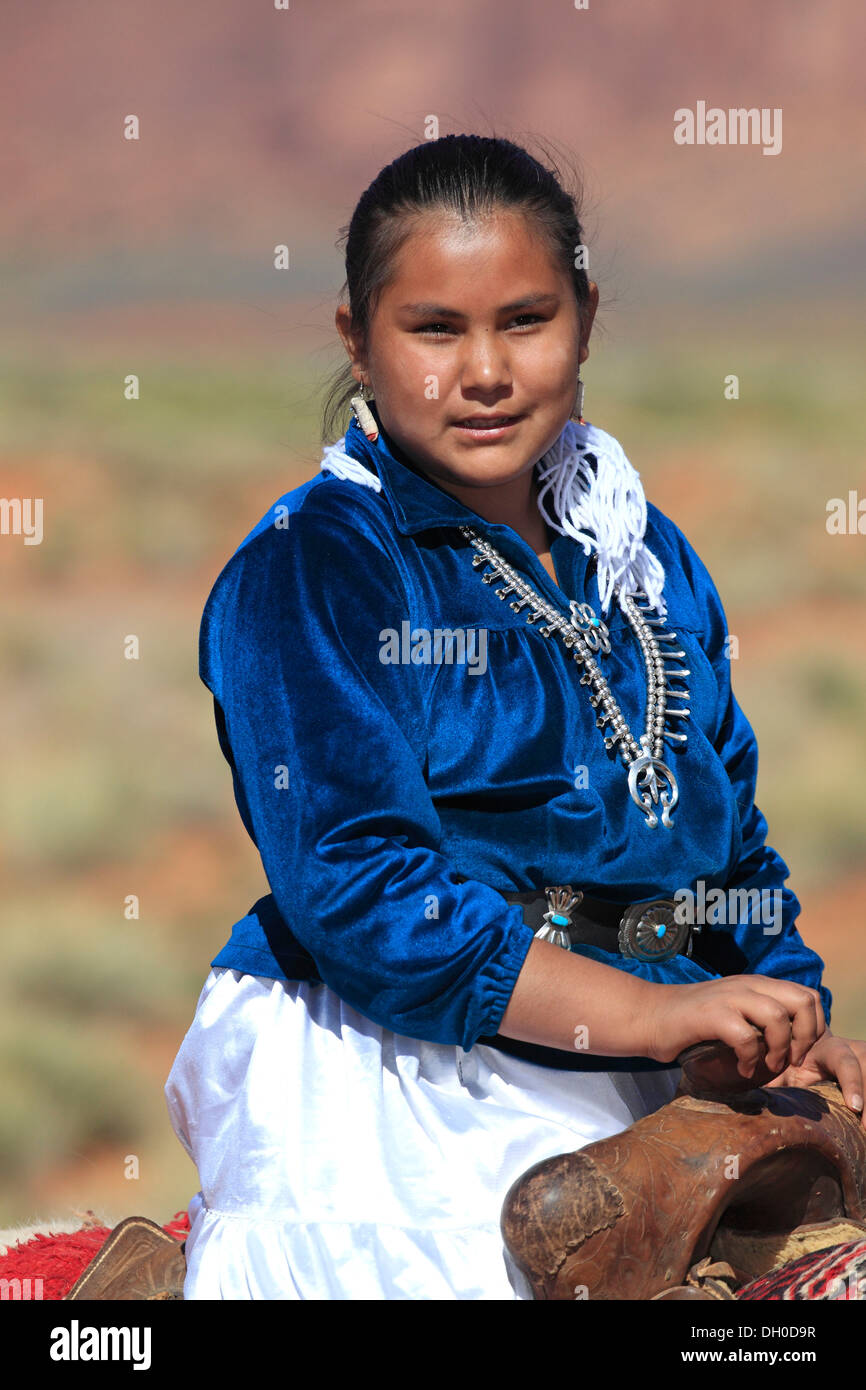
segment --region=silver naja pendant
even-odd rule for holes
[[[592,653],[601,650],[605,654],[609,654],[611,649],[608,627],[595,613],[591,605],[574,600],[570,602],[570,616],[571,626],[579,632]]]
[[[671,814],[678,801],[678,788],[674,774],[665,763],[645,752],[632,762],[629,768],[628,779],[629,792],[633,800],[643,811],[649,828],[654,828],[660,823],[653,807],[661,806],[661,822],[666,828],[673,825]]]

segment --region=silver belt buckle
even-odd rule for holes
[[[673,899],[659,899],[629,906],[622,917],[617,938],[621,955],[650,963],[662,963],[681,953],[690,958],[692,951],[692,926],[676,920],[675,911],[676,905]]]
[[[570,929],[572,925],[570,913],[580,904],[584,896],[581,889],[573,889],[571,885],[562,885],[544,888],[548,903],[548,908],[543,915],[544,925],[535,932],[536,939],[545,940],[567,949],[571,947]]]

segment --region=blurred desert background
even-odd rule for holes
[[[267,506],[318,469],[322,389],[342,354],[332,320],[344,274],[335,242],[364,187],[437,116],[440,134],[474,130],[561,149],[583,174],[590,271],[602,294],[585,375],[587,418],[618,436],[653,499],[683,528],[715,575],[739,646],[733,685],[761,740],[759,800],[803,906],[800,930],[826,961],[837,1033],[866,1037],[866,535],[828,535],[828,499],[866,496],[864,460],[864,108],[862,82],[866,13],[856,0],[731,0],[724,7],[678,0],[566,3],[293,0],[285,11],[240,0],[153,1],[131,8],[94,0],[87,5],[3,6],[0,50],[2,341],[0,348],[0,496],[44,499],[43,543],[0,535],[0,846],[0,1226],[92,1209],[111,1224],[135,1212],[164,1223],[196,1191],[196,1174],[169,1127],[161,1089],[216,951],[267,884],[239,818],[196,658],[200,613],[216,573]],[[674,144],[674,110],[697,105],[783,109],[783,150]],[[139,375],[141,399],[125,400],[124,378]],[[139,116],[140,140],[122,138],[127,115]],[[289,269],[274,269],[274,246],[289,245]],[[124,659],[126,635],[138,635],[140,659]],[[724,399],[728,375],[739,377],[739,400]],[[129,894],[140,900],[137,920],[123,915]]]

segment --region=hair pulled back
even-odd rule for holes
[[[575,265],[578,247],[585,245],[580,210],[581,192],[570,193],[562,186],[558,174],[535,159],[526,149],[506,139],[469,134],[451,134],[412,147],[382,169],[360,198],[347,228],[343,229],[337,245],[345,244],[346,279],[340,294],[347,295],[353,329],[366,337],[379,295],[389,281],[395,258],[419,214],[449,212],[469,221],[502,210],[518,211],[534,221],[555,259],[572,283],[579,311],[589,299],[589,281],[586,269]],[[345,433],[351,398],[359,389],[349,363],[342,364],[326,389],[323,417],[323,442],[331,443]]]

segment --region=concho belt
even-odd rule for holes
[[[569,884],[524,892],[496,890],[507,902],[521,906],[525,921],[538,939],[550,941],[567,949],[574,945],[587,944],[649,963],[663,963],[678,954],[690,957],[692,953],[692,933],[700,928],[675,920],[675,900],[665,898],[629,905],[618,904],[590,898]],[[467,881],[463,875],[457,875],[458,881]]]

